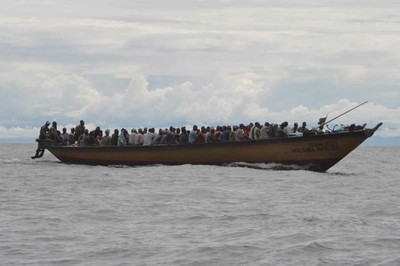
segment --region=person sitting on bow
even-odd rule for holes
[[[47,122],[41,127],[39,135],[39,139],[42,140],[46,140],[50,138],[50,132],[49,127],[50,123],[49,121],[45,121]]]

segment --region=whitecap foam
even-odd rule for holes
[[[8,159],[0,159],[0,164],[9,164],[20,163],[21,161],[21,159],[15,158],[12,158]]]
[[[233,167],[240,167],[256,169],[265,170],[306,170],[310,167],[309,166],[289,165],[282,164],[276,163],[251,163],[239,162],[235,162],[237,163],[232,163],[226,164],[226,166]]]

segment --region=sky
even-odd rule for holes
[[[383,125],[375,135],[387,143],[400,143],[400,2],[385,0],[319,1],[275,0],[157,0],[135,1],[127,0],[97,1],[1,0],[0,6],[0,141],[15,138],[36,138],[40,127],[47,121],[57,121],[59,128],[76,126],[82,118],[90,130],[98,126],[104,129],[198,125],[231,125],[254,122],[306,122],[314,126],[320,117],[333,118],[365,101],[369,103],[337,119],[331,124],[365,124],[371,127],[383,121]]]

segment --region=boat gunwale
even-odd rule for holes
[[[76,149],[88,151],[91,150],[113,150],[117,149],[121,151],[124,150],[152,150],[189,149],[234,146],[244,146],[266,144],[294,143],[304,141],[309,141],[316,140],[320,141],[326,139],[347,137],[348,135],[355,136],[360,135],[366,138],[369,137],[366,130],[356,130],[358,131],[344,132],[337,132],[303,136],[292,136],[281,138],[280,137],[257,140],[228,141],[224,141],[209,143],[188,143],[166,144],[140,145],[107,146],[103,146],[93,145],[94,146],[55,145],[43,144],[43,148],[50,150],[65,150]]]

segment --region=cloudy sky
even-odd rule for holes
[[[153,0],[139,1],[123,0],[101,1],[50,0],[30,1],[1,0],[0,5],[0,138],[20,137],[35,138],[41,125],[47,120],[57,121],[60,127],[71,127],[83,119],[92,130],[97,124],[103,128],[128,128],[148,126],[160,127],[198,124],[203,125],[231,124],[255,122],[307,122],[314,125],[323,115],[331,118],[365,101],[369,102],[331,124],[368,123],[371,127],[380,122],[385,122],[377,135],[383,138],[400,138],[400,1],[340,0],[236,0]]]

